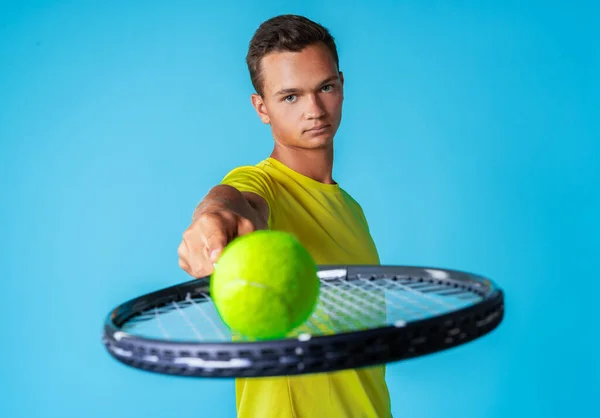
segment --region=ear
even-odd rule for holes
[[[251,95],[251,100],[252,104],[256,111],[259,117],[263,123],[268,124],[270,123],[270,120],[263,98],[259,95],[255,93]]]
[[[344,84],[344,77],[343,72],[340,71],[339,74],[340,82],[343,88]]]

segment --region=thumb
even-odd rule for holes
[[[227,235],[223,229],[219,228],[215,228],[207,231],[206,238],[206,254],[208,259],[210,263],[214,264],[216,262],[224,248],[227,244],[228,240]]]
[[[214,265],[217,261],[219,257],[222,252],[223,248],[221,247],[222,248],[212,249],[214,250],[209,250],[209,261]]]
[[[252,233],[252,232],[256,231],[256,227],[252,221],[246,218],[241,218],[239,219],[238,220],[237,231],[237,235],[240,236]]]
[[[213,235],[207,238],[207,252],[209,261],[214,264],[218,259],[223,250],[227,243],[225,235]]]

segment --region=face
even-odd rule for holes
[[[341,120],[343,97],[343,74],[339,72],[333,57],[325,45],[317,44],[305,47],[301,52],[277,52],[266,55],[261,61],[263,82],[263,95],[252,94],[252,103],[264,124],[270,124],[275,141],[284,146],[296,148],[313,149],[325,147],[331,144]]]

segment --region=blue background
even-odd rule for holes
[[[364,207],[384,263],[459,268],[487,275],[502,285],[507,295],[507,316],[500,328],[485,338],[454,350],[389,366],[389,381],[395,417],[564,417],[568,414],[592,416],[600,393],[600,368],[596,345],[598,329],[599,190],[600,170],[598,6],[559,2],[515,2],[443,4],[439,2],[368,2],[276,1],[173,2],[28,1],[0,2],[0,285],[4,301],[0,410],[1,417],[234,417],[234,382],[164,377],[127,368],[110,359],[100,342],[102,320],[111,308],[128,298],[188,279],[178,266],[176,250],[197,201],[233,166],[256,163],[270,152],[273,140],[250,106],[251,87],[244,61],[248,41],[261,21],[280,13],[301,13],[326,25],[336,37],[346,81],[344,119],[336,141],[335,177]]]

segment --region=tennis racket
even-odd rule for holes
[[[319,301],[310,318],[283,339],[254,341],[232,333],[220,318],[209,292],[209,277],[197,279],[135,298],[115,308],[107,317],[104,326],[103,341],[109,353],[122,363],[148,371],[173,375],[205,377],[257,377],[308,374],[371,366],[412,358],[451,348],[483,336],[498,326],[504,317],[504,292],[491,280],[469,273],[447,269],[394,266],[367,266],[319,266],[318,272],[321,282]]]

